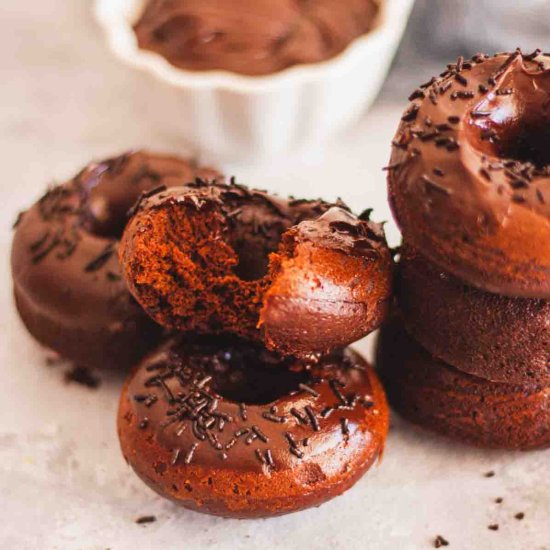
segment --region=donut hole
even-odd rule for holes
[[[475,106],[469,114],[468,125],[468,131],[471,142],[483,153],[495,157],[533,164],[536,168],[543,169],[550,165],[550,109],[542,104],[543,98],[547,98],[547,94],[534,94],[534,98],[522,98],[520,90],[514,90],[513,94],[505,95],[491,94],[482,102]]]
[[[244,281],[255,281],[263,278],[267,274],[269,265],[269,254],[276,250],[278,239],[271,238],[270,242],[263,238],[252,237],[252,238],[239,237],[233,241],[232,247],[237,257],[237,263],[233,269],[233,273],[240,279]]]
[[[291,360],[285,360],[261,347],[245,342],[238,341],[225,345],[218,340],[215,349],[212,360],[208,362],[206,369],[212,376],[211,389],[220,396],[230,401],[252,405],[268,404],[299,390],[299,385],[308,381],[310,377],[308,371],[289,368]]]
[[[143,193],[152,191],[156,188],[160,189],[157,180],[152,172],[150,176],[141,176],[140,185],[132,184],[133,188],[111,179],[101,180],[97,185],[89,190],[83,214],[86,228],[89,232],[100,237],[116,240],[120,240],[129,218],[129,212]]]
[[[257,281],[266,276],[269,270],[270,254],[277,250],[283,233],[289,228],[292,222],[280,213],[272,211],[265,203],[256,203],[250,208],[244,206],[239,209],[239,216],[229,218],[227,224],[226,241],[233,251],[236,257],[236,263],[231,271],[242,281]]]
[[[92,234],[106,238],[120,240],[127,221],[127,212],[133,203],[128,200],[128,204],[117,204],[115,205],[107,203],[101,196],[95,199],[91,199],[89,205],[90,216],[87,224],[87,228]]]
[[[90,168],[85,174],[80,177],[81,193],[83,197],[83,206],[81,215],[87,231],[99,237],[120,240],[128,218],[128,211],[138,199],[143,189],[152,189],[158,185],[158,181],[153,176],[153,172],[149,175],[145,174],[140,178],[139,183],[127,182],[120,175],[117,170],[113,170],[111,161],[107,161]],[[129,159],[121,157],[120,164],[128,163]]]
[[[499,156],[533,164],[538,168],[543,168],[550,165],[550,120],[546,122],[540,119],[537,121],[531,121],[527,124],[523,124],[517,123],[509,127],[508,132],[502,132],[501,138],[497,143],[497,149]]]
[[[194,162],[175,157],[154,155],[141,151],[127,153],[90,166],[76,178],[81,196],[81,216],[86,229],[91,233],[104,238],[119,240],[127,223],[129,211],[144,194],[150,195],[164,188],[182,184],[193,180],[197,173],[206,178],[215,178],[217,174],[207,169],[198,169]]]
[[[482,149],[489,154],[500,158],[516,160],[525,163],[530,163],[540,169],[550,165],[550,123],[543,120],[530,120],[514,119],[502,120],[495,118],[488,117],[482,124],[478,124],[484,137],[488,136]]]

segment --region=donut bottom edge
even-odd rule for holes
[[[69,326],[60,322],[56,322],[37,307],[15,285],[13,291],[14,301],[21,320],[28,332],[40,345],[59,354],[62,358],[70,361],[79,367],[94,369],[128,371],[151,349],[157,344],[161,336],[161,328],[154,325],[146,316],[127,320],[121,331],[110,331],[107,326],[95,331],[91,331]]]
[[[493,382],[467,374],[435,358],[407,334],[401,322],[394,319],[383,327],[379,336],[376,353],[378,372],[385,385],[390,406],[401,416],[416,425],[456,441],[483,448],[514,450],[532,450],[550,447],[550,386],[532,385],[517,385]]]

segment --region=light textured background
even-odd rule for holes
[[[0,224],[0,352],[0,548],[21,550],[78,549],[303,548],[428,549],[439,532],[450,541],[453,549],[550,549],[550,499],[548,479],[550,452],[518,453],[487,452],[459,446],[417,430],[395,417],[384,461],[343,496],[317,509],[276,519],[256,521],[222,520],[180,510],[156,496],[139,482],[121,458],[115,432],[115,410],[121,379],[103,376],[102,386],[96,391],[63,382],[64,366],[46,366],[45,354],[24,331],[12,306],[8,260],[12,221],[18,211],[41,194],[46,183],[73,175],[85,162],[135,146],[177,150],[177,142],[154,123],[156,106],[145,103],[138,87],[142,81],[111,59],[89,14],[87,0],[42,0],[38,2],[3,0],[0,4],[0,122],[2,218]],[[404,104],[380,103],[361,124],[319,152],[302,159],[281,159],[270,166],[225,166],[226,171],[255,186],[307,196],[343,197],[357,209],[374,205],[376,219],[389,219],[382,166],[387,162],[391,137]],[[146,526],[135,525],[135,518],[154,513],[159,521]],[[394,225],[387,225],[393,243],[398,239]],[[521,510],[527,516],[521,523],[512,517]],[[501,525],[497,533],[486,529],[492,522]],[[491,479],[483,476],[491,469],[496,473]],[[498,496],[505,500],[501,505],[493,503]]]

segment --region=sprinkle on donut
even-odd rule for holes
[[[163,191],[142,201],[126,229],[121,242],[120,257],[124,275],[134,297],[157,322],[171,329],[206,334],[233,333],[245,338],[264,341],[270,349],[303,357],[328,352],[358,339],[378,327],[386,314],[391,288],[392,260],[381,225],[356,217],[341,203],[333,205],[321,201],[285,200],[240,185],[198,181],[194,184]]]
[[[370,466],[383,449],[388,419],[383,392],[370,366],[351,350],[337,352],[316,362],[281,357],[256,344],[240,341],[208,338],[191,343],[180,337],[167,343],[144,361],[130,378],[121,398],[119,414],[119,434],[124,455],[135,470],[153,489],[187,507],[219,515],[249,517],[279,514],[319,504],[344,491]]]
[[[393,143],[393,150],[388,172],[390,202],[405,239],[443,269],[484,290],[517,296],[546,298],[550,296],[550,160],[550,57],[537,50],[530,55],[518,51],[491,57],[479,54],[467,61],[461,57],[440,75],[419,87],[410,97],[412,104],[405,112]]]
[[[199,176],[213,178],[217,172],[196,167],[193,162],[175,157],[163,156],[137,151],[89,165],[68,182],[52,188],[17,220],[12,249],[12,269],[15,299],[21,317],[31,334],[40,342],[81,366],[96,368],[128,368],[157,342],[160,331],[148,318],[131,297],[122,278],[117,256],[118,239],[127,220],[127,211],[141,194],[162,186],[180,185]]]

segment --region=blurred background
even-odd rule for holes
[[[407,91],[414,89],[423,78],[441,72],[444,64],[454,61],[460,55],[468,57],[477,52],[492,53],[514,49],[519,46],[526,52],[540,47],[545,51],[550,50],[550,0],[417,0],[414,8],[403,40],[383,92],[380,97],[391,100],[402,100]]]

